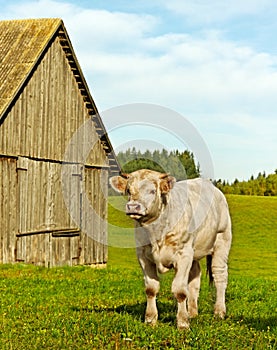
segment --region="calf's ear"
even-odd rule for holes
[[[161,178],[160,185],[160,189],[162,194],[168,193],[173,187],[176,181],[175,177],[171,176],[166,176],[163,178]]]
[[[116,191],[120,193],[125,193],[126,189],[127,182],[126,178],[124,178],[121,176],[112,176],[109,181],[112,188]]]

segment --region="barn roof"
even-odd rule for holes
[[[100,116],[98,112],[79,64],[62,20],[58,18],[47,18],[45,19],[35,19],[13,20],[0,21],[0,119],[0,125],[5,118],[17,97],[27,83],[33,72],[54,38],[58,37],[59,39],[84,100],[89,114],[92,118],[99,136],[108,155],[111,169],[112,172],[119,172],[119,165],[117,161],[111,144]]]

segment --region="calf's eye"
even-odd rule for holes
[[[154,189],[150,191],[150,194],[154,195],[156,193],[156,189],[155,191]]]

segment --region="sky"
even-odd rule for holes
[[[134,144],[136,148],[161,147],[168,149],[188,149],[194,153],[201,166],[209,156],[214,178],[230,181],[248,179],[253,175],[257,176],[259,172],[273,173],[277,167],[277,119],[276,115],[277,87],[277,46],[276,42],[277,24],[277,2],[273,0],[234,0],[230,2],[219,0],[150,0],[116,1],[26,0],[0,1],[1,10],[0,20],[27,18],[58,17],[63,19],[78,60],[116,152]],[[126,118],[115,121],[118,110],[122,111]],[[142,118],[136,112],[137,107],[141,112]],[[192,133],[181,132],[183,128]],[[201,145],[202,151],[196,148]]]

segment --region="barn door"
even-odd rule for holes
[[[45,266],[68,265],[77,264],[80,254],[80,228],[72,218],[64,203],[61,182],[61,164],[47,161],[42,161],[19,157],[17,166],[18,180],[18,229],[16,249],[16,260]],[[81,196],[81,167],[77,165],[68,165],[68,172],[72,175],[71,187],[67,190],[72,192],[71,196]],[[74,206],[70,210],[76,218],[76,215],[81,215],[81,200],[73,200]]]

